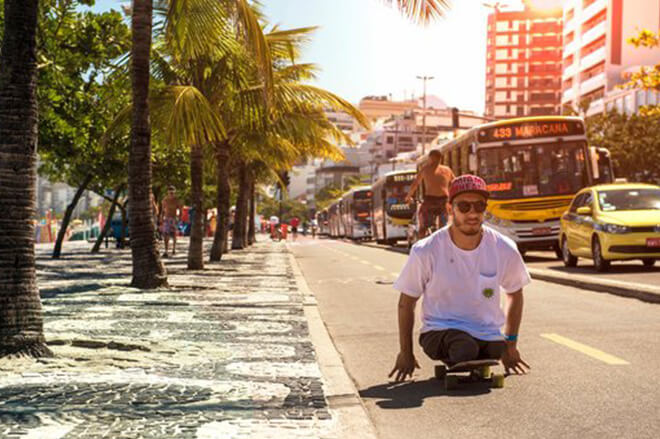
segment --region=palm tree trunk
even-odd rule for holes
[[[128,171],[129,193],[129,222],[133,268],[131,285],[138,288],[149,289],[167,285],[167,274],[159,256],[152,211],[151,192],[152,167],[151,162],[151,131],[148,99],[150,74],[149,69],[152,25],[152,0],[134,0],[132,14],[132,46],[131,73],[133,98],[133,109],[131,131],[131,146]]]
[[[241,163],[239,169],[238,195],[236,203],[236,209],[232,239],[232,250],[238,250],[246,248],[246,232],[248,209],[249,186],[247,166],[245,163]]]
[[[188,269],[200,270],[204,268],[203,253],[203,240],[204,234],[203,225],[204,227],[203,218],[203,151],[200,145],[195,145],[191,148],[190,159],[191,185],[192,205],[194,212],[192,219],[190,239],[188,254]]]
[[[41,303],[36,281],[34,241],[35,237],[34,221],[36,213],[36,168],[38,131],[36,38],[39,1],[35,0],[4,0],[4,34],[0,51],[0,357],[15,355],[46,356],[53,355],[45,344]]]
[[[256,232],[255,228],[256,212],[256,207],[255,184],[255,179],[253,175],[250,184],[250,196],[249,216],[248,237],[248,245],[253,245],[256,241]]]
[[[229,181],[229,145],[227,142],[217,143],[215,152],[216,164],[217,196],[216,202],[217,210],[217,220],[216,229],[210,255],[210,261],[220,261],[223,253],[227,252],[227,245],[229,225],[230,207],[231,187]]]
[[[115,194],[112,201],[111,205],[109,209],[106,222],[91,251],[91,253],[98,253],[104,239],[107,235],[111,227],[112,221],[116,208],[118,204],[118,199],[122,190],[123,190],[123,185],[121,185],[115,189]]]
[[[93,174],[88,174],[78,188],[72,200],[67,207],[56,240],[52,256],[52,258],[56,259],[60,257],[63,243],[73,212],[84,192],[93,179]]]

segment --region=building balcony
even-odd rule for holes
[[[574,17],[569,20],[566,21],[563,26],[563,34],[565,35],[576,29],[577,25],[577,21]]]
[[[606,80],[606,76],[605,71],[585,81],[581,82],[580,87],[580,95],[584,95],[592,91],[605,85]]]
[[[577,73],[577,67],[578,67],[577,63],[574,63],[564,69],[562,76],[565,79],[572,77]]]
[[[606,58],[606,49],[607,48],[603,47],[599,49],[582,58],[580,61],[580,70],[582,71],[587,69],[605,60]]]
[[[591,102],[589,107],[587,111],[587,116],[591,116],[595,114],[602,113],[603,113],[605,109],[605,105],[604,100],[605,99],[601,98]]]
[[[574,40],[569,43],[564,45],[563,54],[564,57],[571,54],[575,53],[577,50],[579,45],[578,40]]]
[[[575,98],[575,92],[573,87],[571,87],[563,92],[561,99],[562,102],[564,102],[572,100]]]
[[[582,23],[587,21],[592,18],[606,8],[608,1],[606,0],[596,0],[596,1],[583,10],[580,19]]]
[[[580,46],[583,47],[587,46],[589,44],[605,34],[607,29],[607,22],[603,21],[594,27],[583,34],[580,39]]]

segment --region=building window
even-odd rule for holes
[[[574,31],[570,31],[565,37],[564,43],[567,44],[571,44],[569,43],[573,42],[575,34]]]
[[[587,32],[598,25],[606,20],[607,16],[607,10],[605,9],[590,19],[582,25],[582,34],[586,33]]]
[[[603,36],[584,47],[581,51],[581,57],[585,57],[594,52],[600,49],[605,47],[606,42],[606,38],[607,37]]]
[[[603,60],[603,62],[596,65],[586,70],[581,73],[581,81],[585,81],[590,79],[604,72],[605,67],[605,63]]]
[[[388,136],[386,140],[386,143],[389,144],[393,144],[393,138],[392,136]]]
[[[567,22],[573,18],[574,16],[574,10],[572,7],[571,9],[567,11],[565,21]]]

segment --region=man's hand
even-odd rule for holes
[[[531,368],[525,361],[521,359],[519,351],[515,345],[508,345],[502,356],[501,360],[505,370],[505,375],[516,374],[526,374],[529,369]]]
[[[396,362],[394,367],[387,377],[391,378],[396,372],[395,381],[397,382],[404,381],[409,375],[411,378],[415,368],[420,368],[418,363],[413,354],[405,354],[400,352],[397,357]]]
[[[405,202],[408,204],[412,204],[413,203],[413,199],[412,195],[408,194],[405,198]]]

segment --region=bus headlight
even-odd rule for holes
[[[486,221],[496,226],[507,228],[512,227],[513,223],[509,220],[497,217],[489,212],[486,212],[484,217]]]

